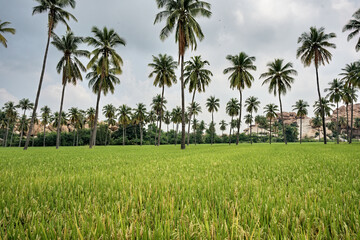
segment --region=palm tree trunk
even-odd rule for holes
[[[78,146],[79,142],[79,129],[77,129],[76,132],[77,137],[76,142],[76,146]]]
[[[322,123],[323,127],[324,144],[327,144],[326,134],[326,130],[325,115],[324,108],[321,101],[321,96],[319,82],[318,69],[317,65],[315,66],[316,70],[317,87],[317,88],[319,100],[319,102],[321,110]]]
[[[73,134],[73,146],[75,146],[76,136],[76,132],[74,127]]]
[[[346,123],[347,121],[346,129],[347,139],[349,143],[349,124],[348,109],[348,104],[346,104]]]
[[[192,111],[190,111],[189,114],[189,121],[188,125],[187,140],[187,144],[189,147],[190,131],[191,121],[192,115]],[[194,88],[194,90],[192,98],[191,106],[192,108],[192,104],[193,106],[196,90],[196,88]]]
[[[302,142],[302,117],[300,117],[300,145]]]
[[[279,102],[280,104],[281,118],[283,129],[283,131],[284,143],[287,144],[287,141],[285,131],[285,126],[283,118],[282,104],[280,91],[278,91]]]
[[[194,137],[195,147],[197,145],[196,138],[196,127],[195,125],[194,132]],[[195,121],[195,116],[194,119]]]
[[[167,137],[167,144],[169,144],[169,135],[168,137],[169,133],[169,124],[167,124],[167,135],[166,133]]]
[[[143,135],[143,131],[141,121],[139,125],[140,127],[140,144],[142,147]]]
[[[50,40],[52,32],[53,26],[53,21],[50,20],[49,22],[48,35],[47,43],[44,56],[41,74],[39,83],[37,93],[33,110],[32,117],[29,129],[27,135],[26,144],[25,142],[24,150],[27,150],[34,125],[36,114],[37,109],[40,95],[43,79],[45,70],[48,52]]]
[[[339,127],[339,121],[338,110],[339,112],[338,101],[337,103],[337,144],[339,144],[339,136],[340,132]]]
[[[138,139],[137,134],[136,123],[134,129],[135,127],[135,134],[136,144],[134,145],[138,145]]]
[[[181,54],[181,78],[180,76],[181,84],[181,94],[182,112],[182,130],[181,145],[181,149],[185,149],[185,104],[184,87],[184,54]]]
[[[159,119],[157,119],[156,130],[155,128],[154,139],[154,146],[157,146],[157,136],[156,132],[158,131],[159,123]]]
[[[350,130],[350,135],[349,144],[353,143],[352,142],[353,134],[353,98],[351,101],[351,115]]]
[[[240,103],[239,101],[240,106],[239,111],[239,119],[237,125],[238,123],[237,127],[237,131],[236,146],[237,144],[238,146],[239,142],[240,126],[242,114],[242,93],[241,89],[239,89],[240,97],[239,96]]]
[[[270,119],[270,143],[271,145],[272,135],[271,122],[271,117]]]
[[[56,143],[56,149],[58,149],[60,144],[60,139],[61,125],[62,127],[61,122],[61,120],[63,104],[65,89],[66,85],[66,81],[64,84],[63,82],[63,87],[62,91],[61,100],[60,108],[58,118],[57,134]]]
[[[32,139],[32,147],[34,147],[34,142],[35,136],[33,136]]]
[[[179,123],[177,123],[175,137],[175,147],[177,144],[177,139],[178,129]]]
[[[214,142],[214,129],[215,129],[214,125],[214,121],[213,112],[212,113],[212,125],[213,129],[211,129],[211,136],[212,134],[211,141],[211,146]]]
[[[319,143],[321,140],[321,130],[320,126],[318,130],[319,132]]]
[[[10,148],[12,146],[13,136],[14,135],[15,123],[12,129],[12,132],[10,140]]]
[[[164,87],[163,85],[162,90],[161,106],[160,113],[160,123],[159,127],[158,140],[158,144],[156,145],[160,146],[161,138],[161,130],[163,111],[163,107],[164,91]]]
[[[252,122],[250,122],[250,136],[251,144],[253,144],[252,133]],[[251,114],[251,120],[252,118],[252,112]]]
[[[231,145],[231,136],[232,126],[231,125],[233,121],[233,117],[231,117],[230,127],[229,140],[229,145]]]
[[[23,124],[21,123],[20,133],[19,146],[20,148],[21,146],[23,134]]]
[[[46,129],[46,124],[44,124],[44,127],[43,134],[44,132],[43,137],[43,147],[47,146],[46,145],[46,131],[45,133]]]
[[[96,145],[96,141],[97,125],[98,118],[99,106],[100,99],[101,95],[102,85],[104,77],[103,72],[101,78],[101,80],[99,86],[97,98],[96,109],[93,129],[92,131],[89,148],[91,148]]]
[[[6,144],[3,146],[7,147],[8,136],[10,125],[10,119],[9,119],[7,124],[7,128],[4,142]]]
[[[123,147],[125,144],[125,130],[126,126],[124,124],[123,126]]]

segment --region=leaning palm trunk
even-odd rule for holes
[[[325,118],[325,114],[323,105],[321,101],[321,96],[319,83],[318,68],[316,64],[315,68],[316,66],[316,72],[317,84],[317,88],[319,100],[319,102],[321,110],[322,123],[323,127],[324,144],[327,144],[326,131]]]
[[[102,85],[104,78],[104,73],[102,73],[101,78],[101,80],[99,86],[97,99],[96,108],[94,124],[91,136],[89,148],[91,148],[96,145],[96,141],[97,125],[98,118],[99,104],[101,95]],[[104,69],[103,70],[104,72]]]
[[[158,138],[158,142],[157,146],[160,146],[161,138],[161,129],[163,114],[163,107],[164,91],[164,87],[163,85],[162,92],[161,104],[160,115],[160,120],[159,129]]]
[[[283,130],[284,143],[287,144],[287,141],[285,131],[285,124],[283,118],[282,103],[281,99],[280,90],[277,92],[279,92],[278,96],[279,96],[280,109],[281,113],[281,118]]]
[[[189,147],[190,137],[190,130],[191,122],[192,114],[193,114],[191,110],[189,113],[189,120],[188,127],[187,140],[187,144]],[[196,91],[196,88],[194,88],[193,96],[192,99],[191,106],[193,105]]]
[[[56,145],[56,149],[58,149],[60,144],[60,140],[61,126],[61,120],[63,104],[65,89],[66,85],[66,81],[63,85],[62,93],[61,97],[61,101],[59,113],[58,120],[57,132]]]
[[[45,133],[46,129],[46,124],[44,124],[43,137],[43,147],[47,146],[46,145],[46,134],[45,136],[46,132]]]
[[[349,144],[353,143],[352,142],[353,134],[353,99],[351,102],[351,113],[350,128],[350,133]]]
[[[240,100],[239,116],[239,119],[237,125],[237,132],[236,145],[240,144],[239,143],[240,126],[241,122],[242,110],[242,92],[240,88],[239,90],[240,96],[239,100]]]
[[[337,144],[339,144],[339,133],[340,135],[339,121],[338,110],[339,112],[338,101],[337,104]]]
[[[47,43],[44,56],[42,69],[39,83],[37,93],[35,102],[32,115],[30,126],[27,135],[26,142],[24,148],[24,150],[27,150],[30,140],[30,136],[31,136],[34,125],[36,114],[37,109],[40,95],[43,79],[45,70],[47,57],[49,46],[51,35],[53,27],[53,23],[50,19],[49,26]]]
[[[180,76],[181,82],[181,93],[182,111],[182,128],[181,145],[181,149],[185,149],[185,104],[184,87],[184,54],[181,54],[181,78]]]

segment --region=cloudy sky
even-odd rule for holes
[[[314,66],[304,68],[300,61],[296,58],[297,40],[301,33],[308,31],[310,26],[325,27],[326,32],[334,32],[338,36],[333,42],[338,46],[333,52],[333,61],[319,70],[321,86],[323,90],[330,81],[336,78],[346,64],[359,59],[359,53],[355,53],[355,40],[347,42],[347,33],[342,33],[342,28],[360,6],[359,1],[353,0],[208,0],[212,5],[212,15],[210,19],[198,18],[206,38],[199,44],[196,52],[187,51],[186,60],[195,55],[200,55],[211,63],[209,68],[214,74],[210,85],[205,92],[196,96],[196,100],[202,104],[203,112],[198,118],[210,122],[211,115],[205,110],[205,101],[211,94],[220,98],[221,108],[214,118],[217,122],[223,119],[230,120],[225,111],[226,102],[233,97],[238,97],[238,92],[230,89],[228,79],[222,72],[229,64],[225,58],[228,54],[235,55],[242,51],[256,58],[257,71],[253,73],[255,79],[252,88],[244,90],[244,99],[252,95],[258,97],[261,102],[260,114],[267,103],[278,103],[277,98],[269,94],[266,87],[261,85],[260,74],[266,71],[266,64],[276,58],[281,58],[293,63],[298,75],[291,90],[283,99],[284,111],[290,111],[294,103],[299,99],[304,99],[312,105],[317,97]],[[159,33],[164,23],[154,25],[153,21],[158,10],[154,0],[77,0],[76,9],[67,9],[76,16],[79,22],[69,21],[74,34],[81,36],[90,36],[92,26],[114,28],[126,41],[128,45],[118,47],[117,50],[124,60],[123,73],[120,77],[121,82],[113,95],[102,96],[101,106],[110,103],[118,106],[124,103],[134,108],[139,101],[149,105],[153,96],[160,93],[160,89],[152,85],[153,80],[148,78],[150,69],[147,65],[152,61],[152,55],[166,53],[177,59],[177,47],[173,35],[163,42],[159,38]],[[11,21],[11,26],[17,29],[16,35],[6,35],[8,42],[8,48],[0,47],[0,106],[9,101],[17,101],[22,98],[28,98],[34,101],[38,84],[46,42],[47,18],[46,14],[32,16],[32,8],[37,4],[33,0],[0,0],[0,15],[2,21]],[[62,55],[54,47],[50,47],[45,77],[40,98],[40,107],[47,104],[54,111],[58,111],[61,91],[61,77],[54,68]],[[67,86],[64,103],[65,110],[74,106],[84,109],[95,107],[96,97],[88,88],[86,78],[75,86]],[[180,104],[180,83],[164,91],[169,110]],[[66,29],[60,25],[55,29],[56,34],[63,35]],[[186,105],[191,99],[190,94],[186,91]],[[82,49],[92,50],[83,44]],[[89,59],[83,59],[85,65]]]

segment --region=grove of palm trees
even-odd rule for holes
[[[265,1],[248,3],[187,0],[162,0],[102,3],[91,0],[86,3],[74,0],[32,0],[21,7],[30,16],[10,15],[3,11],[0,21],[0,147],[0,187],[0,239],[61,238],[99,239],[271,239],[275,238],[314,239],[356,239],[360,237],[358,196],[360,187],[359,177],[360,105],[358,98],[360,87],[360,7],[350,1],[347,5],[337,0],[327,6],[301,1],[281,1],[284,9],[280,11]],[[311,10],[310,5],[320,12],[330,8],[329,15],[321,19]],[[16,0],[5,7],[9,13],[20,6],[20,0]],[[309,16],[300,15],[296,9],[309,11]]]

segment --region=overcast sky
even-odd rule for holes
[[[215,115],[215,121],[230,120],[225,111],[226,102],[233,97],[238,98],[238,92],[229,88],[228,77],[221,72],[230,65],[225,58],[229,54],[235,55],[242,51],[256,58],[257,71],[253,73],[255,80],[251,89],[245,89],[243,99],[252,96],[258,97],[261,102],[260,115],[264,106],[269,103],[278,103],[278,99],[268,93],[267,86],[261,86],[260,74],[266,71],[266,64],[276,58],[282,58],[292,63],[298,72],[291,90],[283,99],[283,111],[290,111],[296,100],[305,99],[311,106],[317,98],[315,73],[314,66],[304,68],[299,59],[296,59],[297,40],[301,33],[309,31],[310,26],[325,27],[326,32],[334,32],[338,36],[333,41],[338,48],[331,50],[333,58],[330,64],[320,68],[320,81],[322,91],[328,83],[338,76],[345,64],[358,60],[360,53],[355,52],[355,40],[347,42],[346,38],[348,33],[342,33],[342,28],[349,20],[354,12],[360,8],[360,1],[354,0],[209,0],[212,6],[211,10],[213,14],[211,18],[198,18],[206,38],[198,44],[197,52],[186,51],[185,61],[195,55],[202,55],[202,58],[210,62],[209,68],[214,74],[212,81],[205,93],[197,94],[195,100],[201,103],[203,113],[197,118],[210,122],[211,115],[205,110],[205,100],[212,94],[220,99],[220,110]],[[120,77],[121,82],[113,95],[102,96],[100,106],[111,103],[118,107],[122,104],[126,104],[134,108],[139,101],[147,104],[148,110],[152,97],[161,92],[160,88],[153,87],[153,79],[147,78],[151,69],[147,66],[152,60],[152,55],[166,53],[177,59],[177,47],[173,33],[164,43],[159,38],[160,31],[165,23],[153,24],[155,16],[158,11],[155,0],[77,0],[76,9],[66,9],[76,16],[79,22],[69,21],[70,26],[77,36],[90,36],[92,26],[113,28],[128,43],[125,47],[121,46],[116,49],[124,60],[123,73]],[[16,35],[5,34],[8,41],[8,48],[0,47],[0,106],[9,101],[17,101],[22,98],[29,98],[34,102],[38,84],[46,42],[47,20],[46,14],[32,16],[32,8],[38,3],[30,0],[0,0],[0,20],[12,22],[11,27],[16,28]],[[54,112],[59,110],[61,90],[61,76],[56,72],[55,67],[61,56],[60,52],[50,45],[45,76],[39,103],[39,108],[47,104]],[[83,109],[95,107],[96,97],[88,87],[88,81],[86,79],[75,86],[67,86],[64,103],[64,110],[74,106]],[[180,105],[180,82],[165,91],[165,97],[168,101],[168,110]],[[57,35],[64,35],[66,29],[60,25],[54,30]],[[186,106],[191,99],[191,95],[186,91]],[[83,44],[82,49],[92,50]],[[83,63],[87,65],[88,59],[84,58]]]

